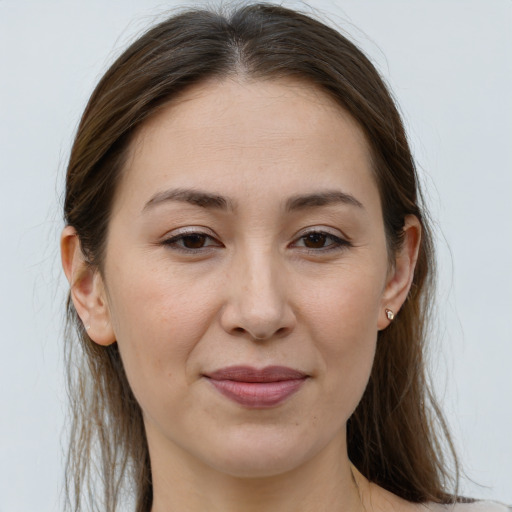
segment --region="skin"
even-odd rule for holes
[[[403,248],[390,259],[385,239],[380,200],[371,165],[368,146],[358,124],[332,100],[309,84],[284,80],[258,82],[228,79],[193,86],[143,125],[135,137],[113,209],[102,272],[86,267],[72,226],[65,228],[62,238],[62,263],[72,287],[72,300],[92,339],[103,346],[117,341],[131,387],[142,409],[151,457],[154,491],[153,510],[222,511],[240,510],[293,511],[361,510],[406,510],[413,506],[369,483],[351,467],[346,448],[346,423],[363,394],[372,366],[378,331],[388,326],[385,308],[398,312],[407,295],[412,279],[421,232],[416,217],[406,218]],[[231,365],[248,365],[258,368],[274,365],[288,366],[309,375],[299,391],[276,406],[259,409],[246,408],[221,395],[203,374]],[[287,200],[320,192],[342,193],[355,199],[286,209]],[[225,209],[168,197],[176,189],[206,192],[227,199]]]

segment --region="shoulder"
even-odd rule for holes
[[[476,501],[471,503],[458,503],[454,505],[446,505],[432,504],[424,505],[425,512],[429,511],[434,512],[512,512],[512,507],[497,502],[485,501]]]

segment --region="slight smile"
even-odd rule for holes
[[[220,393],[237,403],[249,408],[268,408],[279,404],[298,391],[309,376],[302,372],[291,368],[280,366],[271,366],[261,369],[245,366],[233,366],[217,370],[211,373],[204,375]]]

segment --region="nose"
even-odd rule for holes
[[[221,312],[221,324],[224,330],[231,335],[238,336],[247,336],[255,340],[267,340],[288,335],[294,328],[296,323],[296,317],[289,299],[290,291],[287,281],[286,273],[269,251],[255,251],[250,255],[241,255],[231,268],[229,273],[228,296]]]

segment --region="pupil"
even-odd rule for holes
[[[321,248],[325,246],[326,239],[326,235],[321,233],[313,233],[306,236],[305,243],[306,247],[311,248]]]
[[[194,234],[192,235],[188,235],[183,238],[183,243],[185,247],[191,249],[196,249],[201,248],[204,246],[206,239],[206,235]]]

